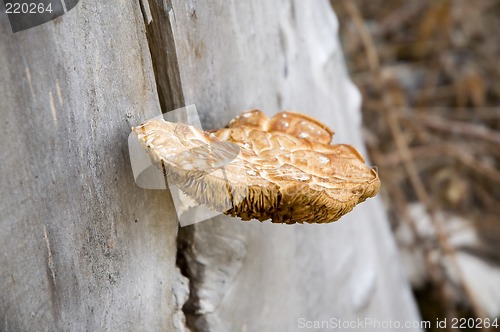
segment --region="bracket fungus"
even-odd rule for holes
[[[353,146],[342,144],[331,144],[334,133],[324,124],[306,115],[286,111],[269,118],[259,110],[250,110],[244,112],[232,120],[226,128],[211,132],[207,132],[186,124],[169,122],[162,120],[151,120],[132,128],[148,151],[153,161],[161,167],[168,179],[199,204],[204,204],[225,214],[245,220],[256,219],[262,221],[270,219],[275,223],[326,223],[335,221],[353,209],[355,205],[377,194],[380,184],[377,172],[365,164],[364,160]]]

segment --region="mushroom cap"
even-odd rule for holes
[[[249,110],[232,119],[228,127],[211,134],[189,125],[158,120],[150,120],[137,127],[132,128],[157,164],[162,166],[167,177],[191,198],[216,210],[244,220],[257,219],[261,221],[270,219],[276,223],[326,223],[335,221],[353,209],[355,205],[377,194],[380,184],[377,172],[366,165],[358,151],[350,145],[340,144],[330,144],[334,133],[325,124],[303,114],[284,111],[270,118],[258,110]]]

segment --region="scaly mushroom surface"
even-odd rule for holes
[[[132,128],[155,162],[162,167],[168,179],[194,200],[233,217],[239,217],[244,220],[257,219],[261,221],[270,219],[276,223],[326,223],[335,221],[353,209],[355,205],[377,194],[380,184],[377,172],[366,165],[364,160],[353,146],[342,144],[331,144],[333,133],[326,125],[306,115],[286,111],[269,118],[259,110],[249,110],[239,115],[229,123],[228,127],[209,133],[183,123],[174,123],[161,120],[151,120]]]

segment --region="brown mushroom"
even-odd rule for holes
[[[194,200],[226,214],[246,220],[255,219],[262,221],[270,219],[277,223],[326,223],[335,221],[353,209],[355,205],[377,194],[380,184],[379,176],[372,168],[368,167],[356,149],[349,145],[331,143],[333,133],[327,126],[312,118],[299,113],[281,112],[270,118],[258,110],[250,110],[243,113],[231,121],[228,127],[210,134],[189,125],[158,120],[150,120],[133,129],[154,160],[163,167],[165,173],[173,183]]]

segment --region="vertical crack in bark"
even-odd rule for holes
[[[173,10],[170,0],[139,0],[140,6],[144,21],[148,45],[151,56],[155,80],[161,109],[163,113],[185,106],[185,103],[180,76],[179,67],[172,26],[171,17]],[[175,279],[173,288],[174,302],[174,327],[177,332],[190,331],[189,326],[189,322],[185,322],[182,315],[187,319],[184,303],[190,295],[191,291],[185,282],[187,276],[187,281],[191,284],[189,277],[186,273],[185,264],[182,263],[182,254],[183,246],[178,236],[177,254],[176,263],[180,269],[182,276],[177,275]]]

